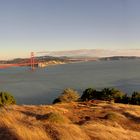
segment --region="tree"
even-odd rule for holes
[[[0,104],[1,106],[5,105],[16,104],[16,100],[15,99],[10,93],[4,92],[0,92]]]
[[[102,91],[101,99],[106,100],[108,101],[113,100],[116,102],[121,102],[122,99],[124,95],[125,94],[117,89],[111,88],[104,88]]]
[[[140,93],[138,92],[133,92],[131,99],[131,103],[136,105],[140,105]]]
[[[101,95],[101,99],[104,100],[112,100],[113,98],[112,94],[112,90],[109,88],[104,88],[101,93],[103,93]]]
[[[124,94],[121,100],[121,103],[126,104],[132,103],[131,102],[131,97],[130,97],[126,94]]]
[[[83,101],[87,101],[97,98],[96,95],[97,97],[96,93],[96,90],[92,88],[87,88],[83,93],[82,97],[81,95],[81,100]]]
[[[53,101],[53,103],[63,102],[67,102],[78,101],[79,97],[80,97],[77,91],[76,91],[72,89],[68,88],[64,90],[60,96]]]
[[[101,91],[98,91],[92,88],[89,88],[84,91],[82,97],[81,95],[81,100],[84,101],[92,100],[93,99],[102,100],[109,101],[114,100],[116,102],[121,102],[122,96],[123,98],[124,93],[116,89],[112,88],[105,88]]]

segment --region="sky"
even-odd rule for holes
[[[37,52],[48,51],[76,50],[77,49],[140,49],[140,0],[0,0],[0,59],[6,59],[16,57],[28,57],[31,51]]]

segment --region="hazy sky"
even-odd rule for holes
[[[92,49],[132,49],[140,49],[140,0],[0,0],[0,58],[23,57],[29,55],[30,51],[44,51],[80,49],[85,49],[83,48]]]

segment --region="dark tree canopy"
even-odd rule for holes
[[[131,103],[136,105],[140,105],[140,92],[133,92],[131,99]]]

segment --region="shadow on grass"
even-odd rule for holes
[[[22,111],[20,112],[28,116],[33,117],[34,117],[38,120],[46,120],[48,118],[48,114],[41,115],[36,113],[26,111]]]
[[[79,121],[74,124],[82,125],[91,120],[91,117],[89,116],[84,116],[86,117],[82,118],[83,119]]]
[[[124,116],[128,118],[128,119],[137,123],[140,123],[140,117],[138,117],[134,115],[127,112],[126,112],[122,114],[124,115]]]
[[[44,125],[44,127],[46,131],[52,139],[53,140],[60,140],[61,138],[60,139],[60,134],[57,129],[56,127],[55,129],[55,126],[49,123],[48,123]]]
[[[14,131],[13,133],[9,128],[5,127],[0,127],[0,140],[20,140],[18,136],[15,134],[14,135]]]

